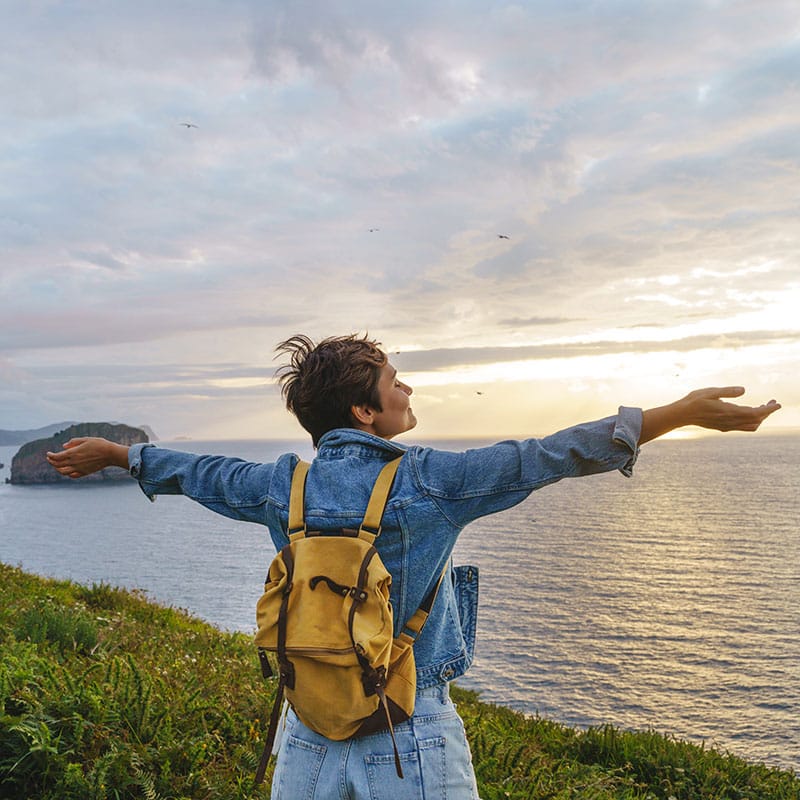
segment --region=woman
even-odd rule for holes
[[[395,634],[420,605],[447,566],[458,535],[471,521],[522,502],[533,490],[564,478],[617,470],[630,477],[641,445],[678,427],[693,425],[716,430],[753,431],[781,406],[774,401],[754,408],[723,401],[744,394],[741,387],[700,389],[669,405],[643,411],[621,406],[616,415],[569,428],[544,438],[503,442],[458,453],[398,444],[392,439],[417,425],[411,405],[412,388],[401,381],[379,344],[363,336],[334,337],[315,343],[305,336],[293,336],[277,348],[290,360],[278,371],[287,407],[310,434],[317,452],[306,482],[306,521],[310,529],[359,527],[376,476],[386,462],[403,455],[375,546],[393,578],[391,590]],[[396,775],[392,741],[387,731],[345,741],[332,741],[310,730],[289,709],[272,786],[272,798],[466,799],[479,797],[464,728],[448,695],[448,683],[465,672],[472,661],[477,609],[477,571],[450,568],[416,645],[417,692],[414,716],[394,729],[405,778]],[[112,464],[128,468],[151,500],[158,494],[183,494],[226,516],[267,525],[276,549],[285,546],[291,476],[298,457],[288,453],[269,465],[222,457],[195,455],[144,445],[124,446],[101,439],[73,439],[61,453],[48,453],[48,460],[62,474],[76,479]]]

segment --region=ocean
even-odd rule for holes
[[[462,532],[454,561],[479,565],[481,586],[476,660],[459,684],[480,691],[482,699],[578,727],[612,724],[627,729],[650,729],[771,765],[800,771],[800,435],[718,434],[691,440],[661,440],[645,445],[632,480],[615,473],[565,481],[538,491],[516,508],[474,523]],[[151,504],[135,484],[19,487],[4,484],[16,447],[0,447],[0,560],[43,575],[143,589],[152,599],[186,609],[226,630],[254,631],[254,606],[273,550],[264,529],[256,525],[227,520],[181,497],[161,497]],[[220,453],[268,462],[287,449],[311,458],[311,445],[301,442],[249,441],[208,442],[159,443],[187,451]],[[431,442],[442,449],[462,450],[475,442]]]

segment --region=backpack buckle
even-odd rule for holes
[[[268,659],[266,649],[259,647],[258,650],[258,655],[260,663],[262,675],[263,679],[269,679],[273,677],[273,671]]]
[[[284,686],[290,689],[294,689],[295,683],[295,671],[294,666],[290,661],[285,661],[279,665],[279,669],[280,679]]]
[[[382,665],[377,668],[370,668],[368,672],[366,669],[362,671],[362,683],[366,696],[372,696],[380,689],[382,690],[386,684],[386,668]]]

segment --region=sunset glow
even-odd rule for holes
[[[419,436],[525,436],[611,413],[620,405],[661,405],[703,385],[744,385],[751,405],[778,398],[784,409],[766,424],[772,429],[800,427],[800,195],[800,52],[796,8],[781,2],[695,3],[416,5],[399,15],[382,6],[277,3],[197,4],[190,17],[171,4],[90,5],[77,15],[66,2],[42,4],[13,1],[6,16],[0,170],[0,429],[29,429],[62,420],[116,420],[149,425],[161,436],[285,438],[304,435],[281,406],[272,355],[276,343],[299,331],[317,337],[367,331],[381,342],[414,391]]]

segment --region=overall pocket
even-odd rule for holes
[[[287,732],[282,743],[273,780],[272,800],[311,800],[314,796],[319,775],[327,750],[325,746],[303,741]]]
[[[443,736],[417,741],[417,751],[409,753],[400,753],[400,759],[405,778],[401,779],[397,776],[393,753],[365,755],[365,760],[370,796],[370,800],[447,800],[446,761],[446,740]]]

